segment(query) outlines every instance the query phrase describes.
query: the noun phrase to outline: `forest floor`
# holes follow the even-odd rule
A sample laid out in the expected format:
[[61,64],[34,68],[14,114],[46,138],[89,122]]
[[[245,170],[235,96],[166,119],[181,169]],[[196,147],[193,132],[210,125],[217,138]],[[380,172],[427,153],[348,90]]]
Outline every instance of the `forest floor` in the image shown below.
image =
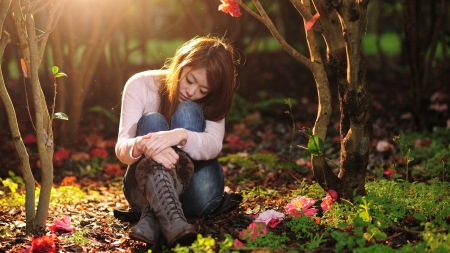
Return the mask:
[[[292,122],[289,115],[283,112],[289,109],[286,104],[280,103],[251,110],[238,121],[228,123],[227,132],[221,157],[229,157],[221,161],[225,175],[227,187],[231,190],[243,194],[244,200],[238,208],[225,214],[188,220],[198,229],[201,236],[214,238],[217,251],[218,244],[224,241],[228,233],[234,240],[254,219],[253,215],[269,209],[284,212],[284,207],[302,187],[314,184],[314,177],[309,167],[309,153],[296,145],[307,146],[307,137],[298,129],[313,126],[317,106],[305,96],[294,106],[292,114],[301,119],[295,122],[296,129],[292,132]],[[54,233],[59,239],[55,241],[57,252],[150,252],[168,252],[163,239],[155,246],[151,247],[143,243],[129,239],[127,233],[135,223],[116,219],[113,213],[114,209],[127,209],[128,205],[123,195],[121,180],[126,167],[118,162],[114,154],[115,137],[100,135],[101,129],[93,134],[92,130],[98,127],[98,121],[87,119],[82,127],[83,134],[78,147],[70,150],[56,148],[55,157],[55,189],[50,207],[47,225],[51,225],[57,219],[69,216],[76,232],[67,232],[59,230]],[[416,131],[413,115],[401,101],[405,101],[398,92],[373,97],[373,113],[374,131],[369,154],[368,180],[376,177],[376,172],[383,174],[386,179],[394,173],[405,178],[405,164],[399,150],[392,138],[402,132],[408,133]],[[0,207],[0,252],[21,252],[32,244],[33,238],[25,233],[25,208],[18,196],[23,196],[24,189],[17,177],[18,171],[6,176],[5,168],[18,168],[18,160],[9,158],[15,155],[13,143],[3,133],[0,137],[2,143],[0,160],[3,182],[10,178],[18,184],[17,195],[12,194],[10,186],[0,184],[1,197],[11,203]],[[302,251],[297,244],[303,241],[296,238],[295,232],[289,230],[285,221],[270,229],[276,235],[285,234],[289,240],[285,242],[285,249],[240,249],[249,252],[286,252],[288,248]],[[421,240],[418,233],[388,229],[387,236],[383,243],[394,248]],[[326,141],[326,155],[338,163],[339,156],[339,127],[337,122],[330,126],[329,137]],[[449,109],[441,110],[430,109],[429,114],[436,127],[444,129],[449,127]],[[36,148],[31,137],[23,136],[31,153],[30,158],[38,179],[39,165],[37,161]],[[329,236],[313,252],[334,252],[337,241]],[[430,99],[432,105],[450,105],[447,91],[438,92]],[[416,173],[410,175],[409,182],[427,182],[434,176],[426,174]],[[417,147],[430,145],[430,139],[422,138],[413,143]],[[249,163],[245,165],[236,161],[236,157],[248,158]],[[264,155],[271,155],[277,159],[271,164]],[[293,144],[292,155],[290,151],[291,140]],[[393,167],[393,162],[399,166]]]

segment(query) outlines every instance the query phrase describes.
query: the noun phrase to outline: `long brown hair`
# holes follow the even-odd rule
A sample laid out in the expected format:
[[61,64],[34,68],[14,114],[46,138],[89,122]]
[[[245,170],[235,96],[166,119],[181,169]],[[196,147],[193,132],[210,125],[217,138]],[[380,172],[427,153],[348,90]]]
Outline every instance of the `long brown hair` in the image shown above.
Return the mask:
[[236,88],[235,50],[232,46],[226,43],[224,39],[216,37],[206,36],[208,37],[196,37],[188,41],[176,50],[174,57],[167,59],[163,68],[168,70],[161,87],[159,91],[161,101],[159,111],[169,121],[179,103],[179,82],[182,68],[187,66],[194,69],[203,68],[206,70],[206,76],[210,91],[206,96],[196,102],[202,107],[206,120],[217,121],[223,119],[229,112],[232,102],[234,92]]

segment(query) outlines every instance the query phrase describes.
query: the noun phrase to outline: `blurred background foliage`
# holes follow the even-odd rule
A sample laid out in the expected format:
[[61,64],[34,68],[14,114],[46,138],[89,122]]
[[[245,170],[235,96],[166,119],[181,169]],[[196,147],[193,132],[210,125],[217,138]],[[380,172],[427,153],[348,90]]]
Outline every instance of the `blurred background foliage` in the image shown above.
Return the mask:
[[[303,105],[316,104],[315,84],[310,71],[283,51],[264,25],[246,12],[238,19],[218,11],[220,0],[67,0],[63,13],[55,29],[50,36],[45,58],[40,68],[41,82],[50,106],[53,98],[51,66],[57,65],[68,77],[58,79],[58,90],[55,111],[64,111],[69,117],[69,122],[55,122],[55,136],[57,145],[68,147],[74,144],[83,129],[78,127],[88,121],[104,134],[114,138],[117,133],[121,94],[124,84],[133,74],[144,70],[161,68],[166,58],[171,57],[178,46],[194,36],[213,35],[225,37],[239,49],[241,60],[238,66],[238,98],[230,119],[237,121],[252,104],[269,99],[291,98],[299,100]],[[363,49],[367,57],[368,83],[376,94],[384,94],[384,99],[396,99],[404,103],[405,109],[413,111],[413,80],[408,42],[415,39],[418,45],[415,49],[423,61],[431,60],[431,71],[422,91],[427,99],[431,93],[448,85],[444,81],[449,75],[450,24],[448,15],[443,17],[443,26],[433,26],[443,11],[435,6],[445,6],[448,13],[448,5],[437,5],[438,1],[430,1],[415,7],[414,22],[404,19],[408,4],[399,0],[373,0],[369,5],[366,29],[363,33]],[[17,37],[12,33],[12,41],[6,48],[2,65],[5,81],[16,108],[22,132],[32,132],[26,107],[23,75],[20,68],[20,50]],[[303,21],[289,1],[261,1],[280,32],[290,44],[303,54],[308,55],[308,48],[304,36]],[[0,133],[8,132],[4,109],[0,104]],[[283,114],[285,108],[280,101],[280,106],[270,106],[267,113]],[[407,36],[404,29],[412,24],[416,24],[416,37]],[[14,31],[13,22],[8,17],[3,27],[5,31]],[[296,120],[303,121],[301,109],[294,108]],[[402,90],[402,98],[394,97],[392,89]],[[337,100],[337,90],[330,75],[330,84]],[[436,49],[431,48],[434,34],[437,38]],[[322,51],[326,50],[322,41]]]

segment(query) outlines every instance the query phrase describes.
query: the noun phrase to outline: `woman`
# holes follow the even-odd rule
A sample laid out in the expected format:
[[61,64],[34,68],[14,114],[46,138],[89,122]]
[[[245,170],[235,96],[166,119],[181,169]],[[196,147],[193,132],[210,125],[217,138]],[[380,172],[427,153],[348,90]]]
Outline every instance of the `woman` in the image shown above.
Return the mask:
[[189,245],[196,239],[197,233],[193,226],[188,223],[185,217],[198,217],[216,212],[224,202],[224,179],[222,169],[216,158],[222,147],[225,126],[224,119],[230,109],[236,85],[235,54],[234,48],[222,39],[208,36],[194,38],[178,48],[173,58],[167,60],[163,69],[141,72],[130,78],[124,88],[118,140],[116,146],[116,154],[120,161],[129,165],[124,178],[124,194],[133,211],[141,212],[140,221],[130,230],[129,238],[155,244],[161,230],[170,248],[178,243],[182,245]]

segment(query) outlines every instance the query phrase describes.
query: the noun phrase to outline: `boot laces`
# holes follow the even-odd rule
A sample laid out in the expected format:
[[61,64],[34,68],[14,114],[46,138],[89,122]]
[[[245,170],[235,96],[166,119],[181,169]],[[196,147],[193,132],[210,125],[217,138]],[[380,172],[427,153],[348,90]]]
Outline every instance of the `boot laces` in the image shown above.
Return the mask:
[[157,176],[158,180],[157,185],[162,185],[158,191],[159,199],[163,200],[162,201],[163,209],[164,213],[168,216],[171,221],[177,218],[181,218],[181,219],[185,220],[184,216],[182,212],[181,203],[177,200],[177,196],[175,196],[176,192],[172,178],[168,172],[164,172]]

